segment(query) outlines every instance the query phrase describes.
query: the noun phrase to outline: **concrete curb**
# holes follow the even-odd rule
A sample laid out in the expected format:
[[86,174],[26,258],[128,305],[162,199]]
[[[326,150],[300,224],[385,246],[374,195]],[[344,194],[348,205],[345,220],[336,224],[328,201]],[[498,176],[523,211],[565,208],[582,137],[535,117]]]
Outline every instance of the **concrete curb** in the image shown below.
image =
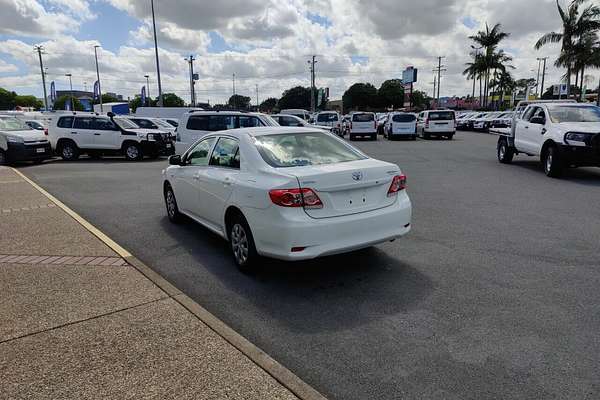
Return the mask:
[[293,394],[302,400],[327,400],[325,397],[259,348],[216,317],[178,289],[165,279],[110,238],[63,203],[42,188],[15,168],[11,169],[90,232],[119,255],[128,263],[186,309],[217,334],[242,353]]

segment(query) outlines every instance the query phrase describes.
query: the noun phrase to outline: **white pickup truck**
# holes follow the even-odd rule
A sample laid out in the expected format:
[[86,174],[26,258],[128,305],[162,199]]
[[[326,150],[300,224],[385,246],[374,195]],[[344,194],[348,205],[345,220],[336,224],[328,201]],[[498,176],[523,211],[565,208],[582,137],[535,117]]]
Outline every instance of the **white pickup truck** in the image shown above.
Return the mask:
[[539,101],[518,105],[515,114],[510,133],[500,135],[497,146],[497,158],[502,163],[511,163],[515,154],[523,154],[539,157],[547,176],[558,177],[567,167],[592,166],[600,167],[600,107],[591,104],[562,101]]

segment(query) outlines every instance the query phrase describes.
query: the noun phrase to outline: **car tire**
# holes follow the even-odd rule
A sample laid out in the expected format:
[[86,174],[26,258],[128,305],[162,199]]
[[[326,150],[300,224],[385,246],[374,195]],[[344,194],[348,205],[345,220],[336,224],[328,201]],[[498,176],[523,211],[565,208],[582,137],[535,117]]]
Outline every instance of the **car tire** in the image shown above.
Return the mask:
[[61,143],[59,153],[62,159],[66,161],[74,161],[78,159],[80,154],[79,149],[75,143],[71,141],[68,141]]
[[543,157],[542,160],[545,174],[549,177],[553,177],[555,178],[561,176],[564,170],[564,167],[561,156],[556,146],[552,145],[547,147],[543,153]]
[[168,183],[165,188],[164,193],[165,204],[169,221],[175,224],[180,223],[183,217],[179,211],[177,203],[174,192],[171,186]]
[[453,138],[454,134],[451,134],[447,136],[448,141],[449,140],[453,140]]
[[424,139],[429,140],[431,137],[432,136],[428,133],[424,131],[423,131],[422,135]]
[[411,139],[414,141],[418,140],[417,139],[417,134],[413,134],[415,135],[412,135]]
[[125,156],[128,161],[139,161],[143,159],[143,153],[140,145],[136,143],[132,142],[125,144],[123,148],[123,152]]
[[376,133],[372,135],[371,134],[371,139],[372,141],[376,141],[378,140],[377,133]]
[[0,166],[8,165],[8,161],[6,153],[4,150],[0,149]]
[[512,162],[514,154],[514,149],[508,145],[508,141],[504,138],[500,138],[498,142],[497,149],[497,156],[500,163],[508,164]]
[[252,272],[254,266],[257,260],[258,255],[250,228],[245,218],[241,215],[234,215],[228,225],[228,236],[234,261],[239,270],[245,273]]
[[95,160],[100,160],[102,157],[102,153],[99,151],[90,151],[92,152],[88,152],[88,156],[92,159]]
[[355,140],[355,136],[351,133],[349,133],[349,139],[350,141],[354,141]]

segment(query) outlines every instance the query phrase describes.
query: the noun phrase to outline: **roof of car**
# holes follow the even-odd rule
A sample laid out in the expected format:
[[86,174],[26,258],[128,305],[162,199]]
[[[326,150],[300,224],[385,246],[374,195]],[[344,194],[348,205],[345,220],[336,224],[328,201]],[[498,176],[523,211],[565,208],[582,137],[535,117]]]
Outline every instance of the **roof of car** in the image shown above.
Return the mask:
[[248,135],[252,136],[275,135],[279,134],[302,133],[314,133],[316,132],[323,133],[323,130],[321,129],[310,127],[291,127],[272,126],[268,127],[255,127],[234,129],[223,131],[219,131],[210,134],[215,135],[223,134],[236,137],[241,136]]
[[190,115],[221,115],[225,114],[234,115],[252,115],[256,116],[261,115],[267,115],[262,113],[256,112],[234,111],[224,110],[220,111],[216,110],[211,111],[205,110],[193,110],[188,113]]

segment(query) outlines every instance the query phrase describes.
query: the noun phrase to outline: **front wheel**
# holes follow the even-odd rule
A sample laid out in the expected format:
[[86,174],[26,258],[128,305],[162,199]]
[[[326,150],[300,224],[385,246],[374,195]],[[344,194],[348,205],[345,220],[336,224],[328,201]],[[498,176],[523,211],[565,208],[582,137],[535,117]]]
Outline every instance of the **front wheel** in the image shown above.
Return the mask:
[[236,265],[242,272],[250,272],[258,257],[255,246],[252,234],[249,226],[245,219],[241,215],[233,218],[230,225],[228,234],[233,257]]
[[563,173],[564,167],[562,161],[561,156],[558,150],[555,146],[549,146],[543,153],[543,157],[542,161],[544,166],[544,171],[547,176],[552,177],[558,177]]
[[138,161],[142,159],[143,155],[141,147],[136,143],[127,143],[124,148],[124,152],[125,156],[128,161]]
[[373,141],[377,141],[378,137],[377,139],[377,133],[376,133],[372,135],[371,136],[371,140]]
[[506,139],[502,138],[498,140],[497,151],[497,157],[500,163],[508,164],[512,162],[514,154],[513,148],[509,147]]
[[169,219],[172,223],[177,223],[181,222],[182,215],[179,211],[177,203],[172,187],[168,184],[164,194],[166,210],[167,210],[167,215]]

